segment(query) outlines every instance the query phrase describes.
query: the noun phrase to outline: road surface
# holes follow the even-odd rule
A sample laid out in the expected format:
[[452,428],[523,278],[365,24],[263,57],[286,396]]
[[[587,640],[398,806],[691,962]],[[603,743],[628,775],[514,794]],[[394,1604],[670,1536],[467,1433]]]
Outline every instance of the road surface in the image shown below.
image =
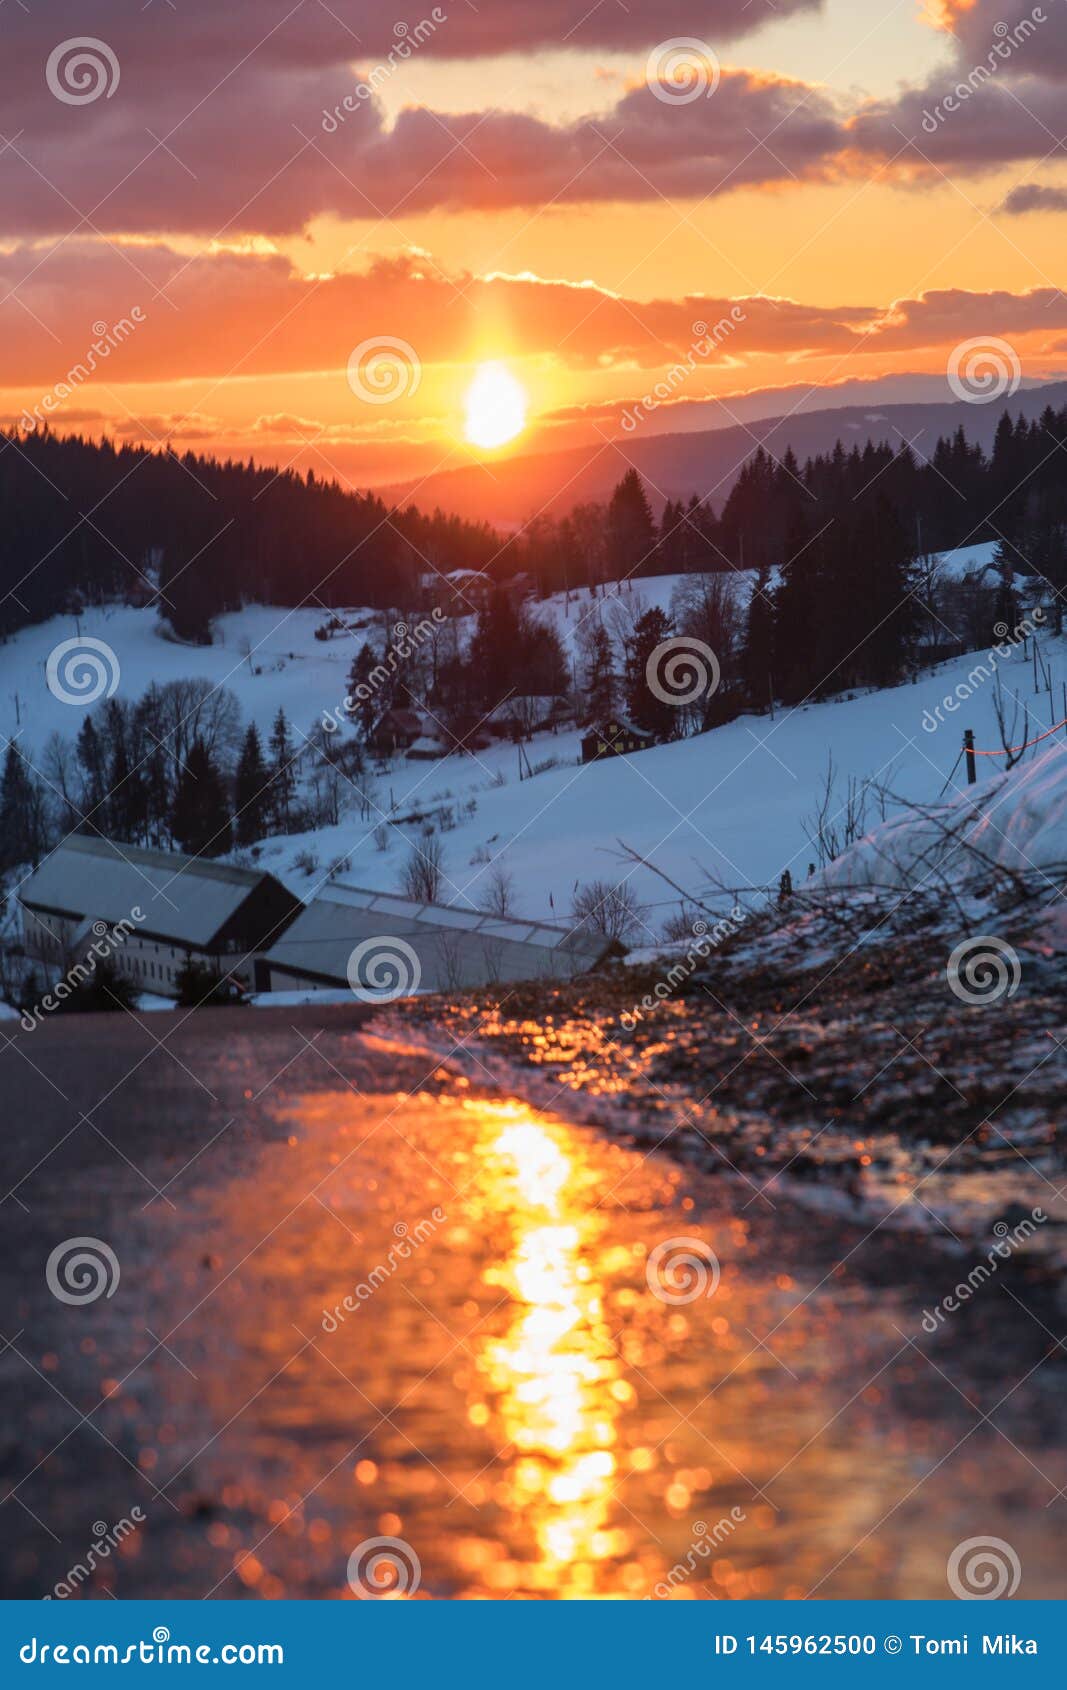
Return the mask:
[[1023,1597],[1062,1597],[1063,1451],[1058,1409],[1065,1365],[1022,1281],[1004,1276],[930,1336],[922,1317],[960,1278],[959,1257],[797,1207],[537,1111],[433,1061],[401,1032],[370,1031],[355,1008],[58,1017],[30,1035],[3,1023],[3,1378],[8,1406],[0,1439],[4,1596],[348,1598],[379,1590],[421,1597],[938,1597],[950,1594],[945,1567],[957,1544],[995,1535],[1018,1557]]

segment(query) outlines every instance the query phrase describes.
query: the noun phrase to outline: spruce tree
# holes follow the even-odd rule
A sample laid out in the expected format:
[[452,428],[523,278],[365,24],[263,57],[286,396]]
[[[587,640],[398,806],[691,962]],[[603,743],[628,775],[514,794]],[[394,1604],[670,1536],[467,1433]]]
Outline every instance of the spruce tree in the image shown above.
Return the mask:
[[[653,607],[642,615],[635,624],[626,649],[625,691],[628,714],[634,725],[660,738],[671,738],[680,726],[678,708],[670,701],[669,694],[662,698],[650,687],[648,675],[649,664],[655,651],[670,635],[670,621],[658,607]],[[662,684],[662,665],[653,664],[653,675],[658,673]]]
[[18,865],[35,863],[43,847],[40,822],[40,797],[22,756],[14,742],[9,742],[0,779],[0,873]]
[[757,573],[748,608],[741,658],[742,673],[749,702],[759,710],[773,703],[775,608],[770,586],[771,574],[769,566],[763,564]]
[[360,648],[353,661],[347,681],[347,696],[350,701],[349,713],[356,722],[361,737],[366,744],[376,722],[389,706],[382,698],[372,677],[380,662],[373,646],[367,641]]
[[87,716],[83,721],[77,737],[76,746],[77,757],[83,771],[81,810],[87,830],[105,834],[108,828],[107,801],[106,754],[92,716]]
[[271,783],[256,725],[252,723],[246,732],[235,777],[236,836],[238,844],[247,845],[259,840],[268,831],[271,800]]
[[202,740],[198,738],[193,743],[178,781],[171,821],[171,831],[180,849],[190,855],[214,857],[228,853],[232,846],[232,833],[229,810],[221,776]]
[[611,643],[607,630],[599,624],[593,636],[589,670],[586,685],[585,719],[588,724],[599,724],[606,722],[614,713],[617,687]]
[[637,573],[652,574],[656,537],[656,528],[650,505],[638,472],[631,468],[615,488],[607,513],[607,546],[609,573],[619,580]]
[[296,786],[294,764],[295,754],[284,711],[279,707],[272,729],[269,745],[271,766],[270,773],[270,806],[272,823],[281,831],[288,832]]

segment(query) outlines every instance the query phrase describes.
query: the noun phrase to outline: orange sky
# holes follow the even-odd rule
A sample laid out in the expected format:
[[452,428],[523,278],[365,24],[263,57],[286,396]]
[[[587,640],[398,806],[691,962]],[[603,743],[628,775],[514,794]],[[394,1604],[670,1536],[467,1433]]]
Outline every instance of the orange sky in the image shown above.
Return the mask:
[[529,424],[509,450],[598,440],[661,381],[669,396],[641,413],[640,428],[691,426],[701,398],[918,372],[943,374],[958,342],[991,335],[1007,341],[1026,378],[1067,371],[1067,302],[1059,292],[1067,164],[1057,162],[1067,51],[1063,6],[940,0],[934,23],[913,0],[671,1],[625,8],[497,0],[478,28],[445,4],[386,19],[366,1],[186,3],[133,14],[117,0],[101,0],[85,82],[60,49],[88,26],[74,0],[55,0],[46,17],[3,9],[5,142],[0,140],[0,415],[313,465],[363,484],[403,479],[481,456],[463,440],[465,393],[480,362],[501,359],[527,390]]

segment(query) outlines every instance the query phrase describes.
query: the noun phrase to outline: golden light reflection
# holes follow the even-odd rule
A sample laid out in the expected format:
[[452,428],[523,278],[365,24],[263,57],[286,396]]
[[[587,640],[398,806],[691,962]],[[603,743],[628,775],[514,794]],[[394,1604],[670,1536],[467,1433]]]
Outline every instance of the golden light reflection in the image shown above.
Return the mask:
[[628,1533],[609,1524],[619,1415],[629,1396],[603,1317],[603,1289],[597,1274],[599,1224],[586,1195],[579,1196],[580,1168],[550,1129],[529,1118],[511,1121],[486,1146],[498,1170],[492,1202],[508,1211],[513,1229],[513,1250],[487,1277],[510,1293],[514,1308],[504,1337],[487,1342],[480,1363],[491,1410],[491,1432],[514,1456],[496,1496],[499,1504],[518,1513],[531,1530],[537,1561],[532,1565],[502,1565],[494,1570],[502,1587],[523,1584],[577,1597],[594,1593],[596,1561],[626,1553]]

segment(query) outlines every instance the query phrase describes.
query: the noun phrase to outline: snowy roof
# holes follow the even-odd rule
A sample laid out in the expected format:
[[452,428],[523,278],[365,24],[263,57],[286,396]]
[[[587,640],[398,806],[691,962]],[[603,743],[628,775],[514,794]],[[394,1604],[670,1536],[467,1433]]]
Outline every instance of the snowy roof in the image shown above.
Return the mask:
[[133,919],[134,910],[142,910],[144,931],[195,945],[206,945],[265,878],[266,874],[187,855],[147,849],[88,835],[75,835],[65,840],[42,863],[20,890],[21,903],[92,920],[101,919],[111,923]]
[[274,967],[345,982],[352,952],[362,940],[373,939],[404,941],[418,956],[424,990],[477,985],[497,980],[568,977],[595,966],[609,948],[602,938],[556,926],[443,905],[423,904],[402,897],[334,882],[307,905],[266,956]]

